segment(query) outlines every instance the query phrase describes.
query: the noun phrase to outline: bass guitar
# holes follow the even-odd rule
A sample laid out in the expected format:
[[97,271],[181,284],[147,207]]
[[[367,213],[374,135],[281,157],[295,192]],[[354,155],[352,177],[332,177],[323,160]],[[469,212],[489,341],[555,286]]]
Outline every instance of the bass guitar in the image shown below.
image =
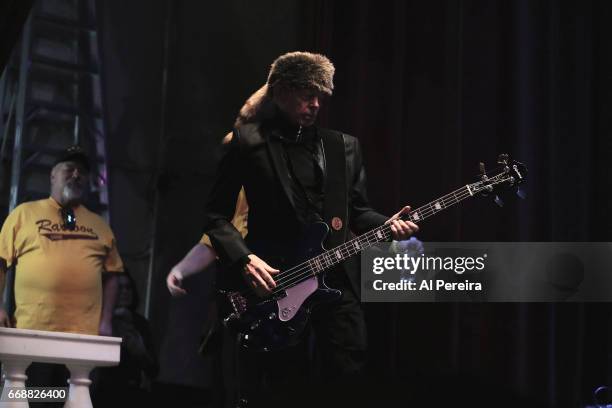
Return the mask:
[[[271,351],[285,348],[298,342],[307,323],[311,310],[319,304],[332,301],[340,297],[341,291],[326,286],[324,278],[325,273],[348,258],[378,243],[392,240],[390,225],[382,225],[352,239],[334,248],[327,250],[322,246],[330,228],[323,222],[313,223],[306,231],[295,254],[291,256],[292,262],[277,266],[281,270],[274,278],[277,285],[269,296],[264,298],[256,296],[252,289],[235,290],[221,291],[227,315],[223,322],[226,327],[239,334],[242,347],[255,351]],[[484,164],[481,163],[481,176],[479,181],[466,185],[405,214],[400,218],[418,223],[467,199],[478,195],[494,193],[499,187],[516,186],[525,181],[526,167],[517,161],[508,161],[508,155],[499,155],[498,164],[502,165],[496,175],[488,176],[484,170]]]

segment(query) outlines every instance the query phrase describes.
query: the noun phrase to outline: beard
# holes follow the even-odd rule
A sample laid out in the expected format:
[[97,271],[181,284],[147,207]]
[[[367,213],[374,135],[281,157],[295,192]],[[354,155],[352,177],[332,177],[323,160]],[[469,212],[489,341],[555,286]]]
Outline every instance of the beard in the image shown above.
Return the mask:
[[68,182],[62,190],[62,197],[65,203],[79,203],[83,200],[85,195],[85,191],[84,187],[74,182]]

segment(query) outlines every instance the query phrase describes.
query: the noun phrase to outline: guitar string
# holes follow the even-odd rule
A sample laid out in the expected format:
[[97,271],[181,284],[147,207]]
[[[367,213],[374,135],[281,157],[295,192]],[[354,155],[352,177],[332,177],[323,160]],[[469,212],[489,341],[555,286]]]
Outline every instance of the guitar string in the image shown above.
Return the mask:
[[[368,235],[376,234],[379,230],[384,233],[386,238],[389,238],[385,235],[390,231],[382,231],[379,227],[347,242],[342,244],[337,247],[323,253],[318,256],[293,267],[283,272],[285,276],[280,278],[290,277],[305,270],[312,269],[311,263],[314,259],[319,258],[327,259],[328,265],[324,265],[323,269],[327,269],[337,263],[341,262],[344,258],[354,255],[361,251],[357,250],[351,254],[350,249],[355,242],[362,241],[363,237],[367,238],[367,245],[371,244]],[[456,204],[468,197],[472,195],[467,187],[465,186],[442,197],[416,209],[405,215],[414,222],[413,214],[420,212],[419,221],[429,217],[432,215],[445,209],[452,205]],[[431,204],[446,200],[451,194],[453,197],[453,202],[437,210]],[[279,284],[283,285],[279,290],[284,290],[287,284],[287,279],[277,279],[277,287],[273,289],[273,293],[279,289]],[[335,259],[330,254],[340,251],[342,256],[342,251],[348,250],[349,253],[344,255],[343,259]],[[493,178],[488,180],[492,184],[499,183],[499,181]],[[300,279],[307,276],[312,275],[309,272],[308,274],[299,276]],[[375,239],[374,243],[381,241]],[[296,282],[292,278],[291,283]]]
[[[314,258],[320,258],[325,259],[325,267],[322,269],[327,269],[342,261],[330,255],[333,253],[348,251],[344,258],[351,256],[359,252],[358,250],[351,254],[349,249],[354,246],[354,242],[365,243],[362,247],[370,247],[371,245],[391,237],[391,224],[384,224],[332,249],[321,254]],[[309,276],[313,276],[311,264],[312,258],[299,264],[287,270],[280,272],[283,276],[276,278],[277,286],[272,290],[271,295],[276,294],[304,278]],[[440,198],[438,202],[444,200],[453,196],[454,202],[444,206],[447,208],[470,196],[469,192],[465,186]],[[406,217],[414,222],[413,214],[420,212],[419,219],[422,220],[441,210],[434,210],[429,204],[420,207],[407,214]],[[248,288],[247,292],[253,292],[254,288]],[[380,231],[382,237],[376,237]]]
[[[347,258],[356,254],[362,251],[355,249],[353,243],[367,240],[366,244],[360,247],[367,248],[376,243],[384,241],[391,237],[391,224],[385,224],[384,226],[376,228],[364,234],[359,237],[342,244],[337,247],[323,253],[316,257],[285,271],[285,275],[280,279],[276,280],[277,286],[273,289],[272,294],[275,294],[298,282],[303,278],[310,276],[314,276],[311,272],[313,268],[310,264],[315,258],[322,258],[326,260],[325,264],[322,270],[329,269]],[[413,218],[410,220],[417,223],[442,210],[423,210],[417,221]],[[458,202],[470,196],[468,192],[456,202]],[[338,251],[342,255],[340,259],[332,254],[336,254]],[[382,240],[377,232],[381,232]],[[416,210],[409,214],[420,212]]]
[[[350,253],[355,243],[362,241],[364,237],[368,240],[367,245],[371,244],[368,236],[375,235],[380,231],[386,235],[390,232],[390,225],[388,230],[382,230],[380,226],[353,239],[289,269],[278,273],[284,275],[276,279],[277,287],[273,289],[273,293],[278,290],[280,285],[285,285],[279,290],[284,290],[288,282],[286,278],[290,278],[292,284],[295,280],[291,278],[296,274],[313,268],[311,264],[316,258],[320,258],[327,259],[328,264],[323,266],[322,270],[327,269],[342,261],[346,258],[354,255],[362,251],[359,249],[354,249],[355,253]],[[465,186],[459,189],[406,214],[411,221],[417,222],[460,202],[468,197],[473,195],[467,187]],[[449,205],[445,205],[439,209],[435,209],[432,205],[444,200],[452,194],[454,202]],[[491,184],[497,184],[506,180],[495,180],[495,177],[488,180]],[[335,258],[330,254],[336,254],[339,250],[343,256],[339,259]],[[419,219],[415,220],[412,215],[419,212]],[[312,273],[308,273],[299,277],[300,278],[312,275]],[[382,242],[375,239],[373,243]],[[343,253],[348,250],[348,254]]]
[[[387,239],[390,232],[390,224],[386,224],[367,232],[351,240],[321,254],[316,257],[303,262],[287,270],[280,272],[283,276],[278,277],[276,281],[277,285],[271,292],[270,296],[275,295],[293,285],[300,282],[303,278],[316,275],[311,273],[312,267],[310,264],[313,259],[320,258],[327,259],[327,263],[322,270],[328,269],[350,256],[354,255],[361,251],[356,249],[355,253],[351,254],[349,249],[355,242],[359,242],[366,238],[368,247],[383,240],[376,238],[376,233],[380,232],[384,235],[384,239]],[[471,193],[467,186],[464,186],[442,197],[416,209],[405,215],[412,221],[417,222],[424,220],[432,215],[460,202],[478,192],[482,191],[485,188],[479,188],[478,190]],[[349,250],[349,254],[344,256],[339,260],[331,255],[333,252]],[[495,180],[500,175],[487,179],[487,185],[494,185],[500,183],[508,179]],[[431,206],[442,201],[444,205],[440,210],[436,210]],[[247,291],[241,293],[243,296],[254,292],[254,288],[248,288]],[[452,196],[454,201],[447,205],[444,202]],[[420,214],[416,220],[412,216],[416,213]],[[471,185],[472,187],[483,182],[479,182]],[[374,239],[370,243],[370,238]]]
[[[321,257],[327,261],[324,269],[330,268],[340,261],[330,255],[335,252],[345,250],[355,241],[360,242],[367,241],[365,247],[369,247],[374,244],[390,237],[390,224],[384,224],[359,236],[349,241],[321,254],[315,258]],[[309,265],[310,259],[282,272],[284,276],[276,279],[277,286],[271,292],[271,296],[277,294],[308,276],[313,276],[310,270],[313,268]],[[455,197],[455,204],[470,196],[469,190],[463,191],[465,186],[452,193],[447,194],[445,197],[452,195]],[[418,219],[422,220],[432,215],[437,211],[431,210],[423,210]],[[417,213],[429,205],[425,205],[407,214],[408,217],[415,221],[411,214]],[[377,232],[382,232],[383,239],[377,239]],[[253,292],[254,288],[248,288],[248,292]],[[359,252],[357,251],[349,256],[351,256]]]
[[[309,266],[310,261],[306,261],[282,272],[286,273],[283,280],[276,279],[277,286],[271,292],[270,297],[300,282],[304,277],[315,276],[311,273],[312,269],[310,265]],[[382,227],[378,227],[360,236],[361,241],[366,241],[368,242],[361,247],[366,248],[377,242],[381,242],[381,240],[375,238],[376,232],[380,231],[383,238],[390,238],[390,225],[387,224]],[[327,269],[339,262],[328,253],[333,251],[331,250],[325,252],[316,257],[324,257],[327,253],[326,269]],[[254,292],[254,288],[248,288],[247,293]],[[334,252],[340,249],[340,246],[333,250]],[[240,294],[245,295],[245,293]]]

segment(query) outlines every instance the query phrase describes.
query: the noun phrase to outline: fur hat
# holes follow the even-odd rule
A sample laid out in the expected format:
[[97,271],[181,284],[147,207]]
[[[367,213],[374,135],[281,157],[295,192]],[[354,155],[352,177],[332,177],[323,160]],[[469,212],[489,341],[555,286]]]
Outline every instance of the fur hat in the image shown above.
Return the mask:
[[316,54],[305,52],[291,52],[278,57],[273,63],[271,67],[267,82],[268,86],[272,88],[278,84],[284,84],[294,88],[312,88],[331,96],[333,89],[333,83],[334,67],[327,57],[320,54]]
[[323,55],[306,52],[291,52],[280,56],[272,63],[266,84],[249,97],[241,109],[234,126],[236,126],[270,117],[274,111],[274,106],[272,102],[272,89],[280,84],[295,88],[306,88],[315,89],[328,95],[332,95],[333,87],[333,77],[335,69],[330,60]]

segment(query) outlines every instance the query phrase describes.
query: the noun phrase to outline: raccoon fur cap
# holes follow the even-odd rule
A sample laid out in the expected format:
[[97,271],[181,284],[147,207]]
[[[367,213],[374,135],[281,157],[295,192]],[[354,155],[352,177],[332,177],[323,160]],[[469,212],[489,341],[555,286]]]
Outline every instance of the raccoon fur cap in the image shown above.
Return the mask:
[[241,109],[234,126],[237,127],[246,123],[260,121],[273,115],[275,107],[272,101],[272,91],[274,87],[280,84],[299,89],[304,88],[314,89],[331,96],[333,89],[333,77],[335,69],[330,60],[323,55],[306,52],[291,52],[280,56],[272,63],[266,84],[249,97]]

